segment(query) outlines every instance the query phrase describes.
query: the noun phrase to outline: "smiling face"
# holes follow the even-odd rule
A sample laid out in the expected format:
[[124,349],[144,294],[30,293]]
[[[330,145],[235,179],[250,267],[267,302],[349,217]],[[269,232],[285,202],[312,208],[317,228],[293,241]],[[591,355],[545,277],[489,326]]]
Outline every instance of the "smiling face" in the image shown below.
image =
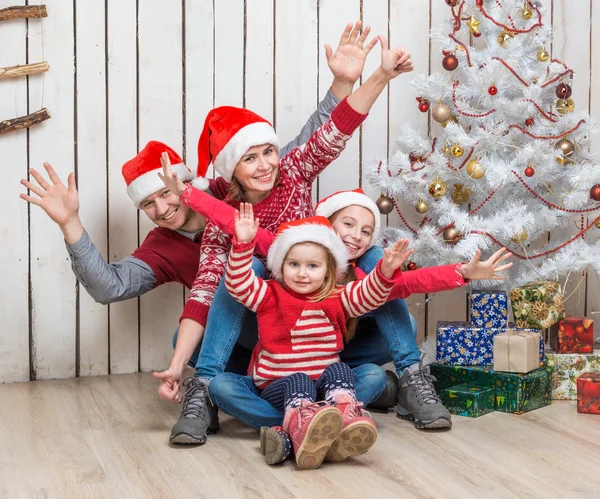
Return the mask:
[[372,241],[375,222],[372,212],[366,208],[358,205],[351,205],[333,214],[330,218],[333,227],[336,232],[343,241],[347,248],[349,253],[349,260],[354,260],[362,256],[370,246]]
[[187,206],[181,203],[179,197],[166,188],[164,188],[152,194],[144,199],[140,204],[140,208],[148,217],[153,222],[160,227],[176,230],[180,229],[185,230],[192,230],[190,226],[192,221],[194,212]]
[[279,158],[275,147],[269,144],[263,144],[250,148],[237,164],[233,175],[240,185],[245,194],[246,199],[250,202],[257,203],[266,197],[274,187],[279,169]]
[[329,272],[328,265],[328,252],[323,246],[312,243],[301,243],[293,246],[288,252],[284,261],[282,271],[284,284],[294,292],[305,295],[313,293],[321,289]]

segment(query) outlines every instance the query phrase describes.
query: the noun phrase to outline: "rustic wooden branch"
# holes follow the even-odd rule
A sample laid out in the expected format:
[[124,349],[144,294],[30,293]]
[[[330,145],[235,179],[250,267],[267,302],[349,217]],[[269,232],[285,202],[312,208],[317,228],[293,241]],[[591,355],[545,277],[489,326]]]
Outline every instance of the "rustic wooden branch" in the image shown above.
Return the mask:
[[24,116],[2,121],[0,123],[0,135],[13,131],[29,127],[40,123],[50,118],[51,117],[46,108],[42,108],[42,109],[31,114]]
[[0,79],[4,79],[29,75],[45,72],[49,70],[49,66],[47,62],[43,61],[45,62],[41,62],[24,65],[20,65],[8,67],[0,68]]
[[0,9],[0,21],[4,21],[8,20],[28,18],[40,18],[47,17],[47,11],[45,5],[34,5],[30,6],[13,6],[2,9]]

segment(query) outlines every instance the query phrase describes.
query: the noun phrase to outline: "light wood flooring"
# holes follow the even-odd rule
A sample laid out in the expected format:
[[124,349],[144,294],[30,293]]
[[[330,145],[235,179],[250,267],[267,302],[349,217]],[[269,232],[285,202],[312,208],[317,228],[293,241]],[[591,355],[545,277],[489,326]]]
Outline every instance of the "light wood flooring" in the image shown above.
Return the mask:
[[600,416],[577,414],[575,402],[557,401],[550,406],[521,416],[495,413],[476,419],[455,417],[453,430],[441,433],[417,431],[410,422],[398,420],[393,414],[374,414],[379,430],[379,439],[368,454],[342,463],[325,465],[315,471],[299,471],[292,460],[276,467],[266,466],[259,452],[257,432],[225,415],[221,415],[221,431],[201,447],[170,447],[167,441],[170,429],[181,408],[159,400],[155,394],[157,384],[148,373],[61,380],[0,385],[0,498],[30,497],[83,498],[87,497],[128,498],[178,497],[183,498],[310,498],[472,498],[518,497],[533,498],[600,497]]

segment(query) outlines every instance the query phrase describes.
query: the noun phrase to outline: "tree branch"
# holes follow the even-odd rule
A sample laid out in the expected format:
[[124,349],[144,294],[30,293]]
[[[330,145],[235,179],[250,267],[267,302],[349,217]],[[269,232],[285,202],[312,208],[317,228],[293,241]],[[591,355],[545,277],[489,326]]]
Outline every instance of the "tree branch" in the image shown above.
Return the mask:
[[0,68],[0,79],[5,79],[27,75],[31,75],[48,71],[49,67],[47,62],[43,61],[43,62]]
[[50,118],[51,117],[46,108],[42,108],[42,109],[31,114],[24,116],[2,121],[0,123],[0,135],[13,131],[29,127],[40,123]]
[[5,8],[0,10],[0,21],[4,21],[8,20],[30,18],[40,18],[47,17],[47,11],[45,5],[35,5],[31,6],[14,6]]

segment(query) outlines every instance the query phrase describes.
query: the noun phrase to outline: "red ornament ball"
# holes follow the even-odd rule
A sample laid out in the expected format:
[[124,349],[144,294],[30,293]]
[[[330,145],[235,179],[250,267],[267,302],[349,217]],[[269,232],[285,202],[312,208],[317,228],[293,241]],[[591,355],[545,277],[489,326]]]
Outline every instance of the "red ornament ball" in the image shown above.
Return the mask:
[[525,120],[525,122],[526,126],[530,127],[531,126],[534,124],[534,120],[533,117],[530,117]]
[[445,56],[442,62],[443,67],[448,71],[453,71],[457,69],[459,62],[455,55],[450,54],[450,55]]
[[441,51],[444,56],[447,56],[451,54],[452,52],[450,50],[445,49]]
[[497,87],[493,84],[489,87],[488,92],[489,94],[493,96],[497,95],[498,91]]
[[454,7],[458,4],[459,0],[445,0],[447,5],[453,7]]
[[476,0],[476,6],[478,7],[482,7],[483,3],[483,0]]
[[525,169],[525,172],[524,172],[527,177],[532,177],[535,173],[535,171],[533,167],[529,166]]
[[556,90],[556,94],[558,98],[563,99],[568,99],[572,94],[572,90],[571,88],[568,84],[562,83],[557,86]]
[[419,105],[419,110],[423,113],[425,113],[429,111],[429,103],[426,101],[422,101]]
[[595,184],[590,190],[590,197],[595,201],[600,201],[600,184]]
[[480,32],[474,32],[473,35],[474,37],[478,38],[483,34]]
[[407,268],[409,271],[416,270],[418,267],[416,263],[412,261],[411,261],[407,263]]

